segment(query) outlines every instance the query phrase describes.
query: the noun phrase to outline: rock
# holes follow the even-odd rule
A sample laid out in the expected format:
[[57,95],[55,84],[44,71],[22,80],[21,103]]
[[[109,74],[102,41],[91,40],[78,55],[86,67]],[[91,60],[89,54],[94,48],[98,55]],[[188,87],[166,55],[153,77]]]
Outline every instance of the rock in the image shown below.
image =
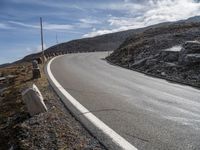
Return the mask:
[[168,67],[177,67],[177,64],[169,62],[167,62],[164,64]]
[[5,87],[0,87],[0,97],[3,97],[4,95],[4,91],[5,91],[9,88]]
[[153,65],[157,64],[157,60],[155,59],[147,59],[146,61],[146,65],[149,66],[155,66]]
[[165,51],[161,51],[160,54],[161,59],[166,62],[173,62],[178,61],[179,57],[179,51],[171,51],[163,50]]
[[163,76],[166,76],[166,73],[165,72],[161,72],[162,77]]
[[7,84],[11,84],[14,83],[17,77],[16,75],[10,75],[6,76],[6,78]]
[[47,108],[43,100],[43,97],[41,93],[35,84],[34,83],[32,88],[29,88],[22,92],[22,97],[27,107],[28,111],[31,116],[33,116],[40,113],[48,111],[47,110]]
[[187,54],[200,53],[200,42],[196,41],[188,41],[184,43],[180,52],[182,54]]
[[10,150],[14,150],[14,146],[13,145],[8,149]]
[[132,67],[141,66],[142,65],[143,66],[147,60],[147,58],[143,58],[145,59],[142,59],[133,63],[132,66]]
[[180,52],[179,58],[178,60],[179,64],[184,65],[191,65],[196,63],[200,63],[200,42],[196,41],[190,41],[186,42],[184,45],[183,43],[183,47]]
[[180,63],[187,65],[195,64],[196,63],[200,63],[200,54],[189,54],[185,55],[182,59],[182,62]]
[[0,77],[0,84],[2,84],[6,83],[6,77]]

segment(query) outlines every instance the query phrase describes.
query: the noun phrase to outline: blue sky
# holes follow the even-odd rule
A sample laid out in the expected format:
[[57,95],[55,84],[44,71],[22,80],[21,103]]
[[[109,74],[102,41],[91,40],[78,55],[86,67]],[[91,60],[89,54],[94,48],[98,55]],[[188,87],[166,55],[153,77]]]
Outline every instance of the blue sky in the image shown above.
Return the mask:
[[39,17],[43,17],[44,31],[44,38],[45,48],[56,44],[56,34],[58,38],[58,42],[63,42],[78,38],[91,37],[107,33],[142,27],[166,21],[174,21],[191,17],[196,15],[200,15],[200,4],[198,0],[55,0],[1,0],[0,3],[0,64],[14,61],[23,57],[28,54],[38,52],[41,50],[40,45],[40,40]]

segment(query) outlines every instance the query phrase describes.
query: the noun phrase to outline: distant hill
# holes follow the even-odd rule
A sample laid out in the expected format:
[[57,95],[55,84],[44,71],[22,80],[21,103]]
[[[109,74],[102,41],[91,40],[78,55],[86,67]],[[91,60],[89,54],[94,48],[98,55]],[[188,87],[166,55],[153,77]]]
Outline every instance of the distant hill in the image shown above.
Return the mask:
[[[132,30],[114,33],[103,35],[91,38],[86,38],[74,40],[67,42],[58,44],[51,47],[45,50],[45,54],[59,51],[81,52],[94,51],[107,51],[116,49],[125,39],[131,35],[139,32],[145,29],[135,29],[137,30]],[[26,61],[36,57],[42,53],[38,53],[36,54],[32,54],[25,57],[22,59]]]
[[[117,49],[120,45],[125,40],[129,37],[136,34],[140,33],[148,29],[152,28],[156,28],[160,26],[172,24],[169,22],[164,22],[166,23],[162,23],[146,27],[137,29],[133,29],[124,31],[107,34],[102,35],[94,37],[74,40],[67,42],[58,44],[48,48],[45,50],[45,54],[62,51],[74,52],[78,52],[105,51],[109,51]],[[29,61],[41,55],[41,53],[35,53],[37,54],[32,54],[27,56],[22,59],[22,61]]]
[[1,68],[7,67],[12,64],[8,63],[4,63],[6,64],[1,64],[0,67]]
[[195,16],[190,18],[184,21],[187,22],[189,23],[190,22],[198,22],[196,23],[200,22],[200,16]]
[[[74,40],[67,42],[58,44],[48,48],[48,49],[45,50],[45,54],[46,54],[59,51],[81,52],[94,51],[108,51],[117,49],[125,40],[145,31],[145,30],[149,30],[161,27],[166,27],[172,24],[174,24],[174,22],[163,22],[165,23],[161,23],[146,27],[137,29],[133,29],[119,32],[107,34],[90,38],[86,38]],[[175,23],[181,23],[196,22],[199,20],[200,22],[200,17],[196,16],[197,17],[193,17],[186,20],[182,20]],[[29,61],[41,55],[41,53],[35,53],[37,54],[32,54],[27,56],[22,59],[22,61]]]

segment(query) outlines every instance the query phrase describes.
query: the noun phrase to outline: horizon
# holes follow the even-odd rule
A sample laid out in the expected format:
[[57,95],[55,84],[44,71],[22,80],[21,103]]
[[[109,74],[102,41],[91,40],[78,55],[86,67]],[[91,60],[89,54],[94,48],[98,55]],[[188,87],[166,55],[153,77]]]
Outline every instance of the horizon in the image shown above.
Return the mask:
[[58,43],[66,42],[71,40],[97,36],[110,33],[132,29],[140,28],[159,23],[186,19],[191,17],[200,15],[200,2],[196,0],[148,0],[144,0],[140,1],[136,0],[114,0],[104,1],[106,0],[98,1],[86,0],[82,1],[80,0],[72,1],[74,0],[54,2],[53,0],[44,1],[34,0],[2,0],[0,4],[1,19],[0,24],[0,47],[1,53],[0,60],[0,64],[13,62],[22,58],[27,55],[41,51],[40,40],[40,29],[39,18],[43,17],[44,38],[45,48],[52,46],[57,44],[56,35],[58,38]]

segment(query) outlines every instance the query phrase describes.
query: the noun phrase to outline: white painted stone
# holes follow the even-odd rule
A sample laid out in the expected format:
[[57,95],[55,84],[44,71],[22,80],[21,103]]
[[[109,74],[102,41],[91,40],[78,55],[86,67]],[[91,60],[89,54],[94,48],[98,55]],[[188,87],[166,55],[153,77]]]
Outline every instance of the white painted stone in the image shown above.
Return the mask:
[[47,108],[43,100],[43,97],[41,93],[35,84],[34,83],[32,88],[29,88],[22,92],[22,97],[27,107],[28,111],[31,116],[33,116],[40,113],[48,111],[47,110]]

